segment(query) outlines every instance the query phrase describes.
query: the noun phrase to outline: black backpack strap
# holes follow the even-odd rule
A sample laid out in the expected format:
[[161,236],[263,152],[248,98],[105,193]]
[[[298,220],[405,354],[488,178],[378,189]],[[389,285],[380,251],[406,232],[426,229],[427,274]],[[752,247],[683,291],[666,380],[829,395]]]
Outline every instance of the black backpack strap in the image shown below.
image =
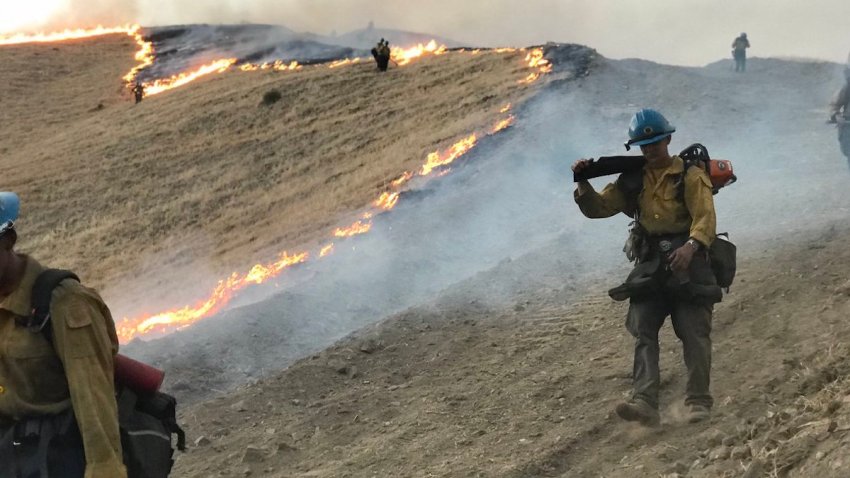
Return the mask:
[[643,168],[622,173],[618,177],[615,183],[617,188],[621,191],[625,198],[626,202],[625,212],[628,216],[637,220],[638,210],[638,198],[643,188]]
[[60,283],[66,279],[73,279],[79,282],[79,277],[71,271],[58,269],[46,269],[37,277],[32,290],[31,302],[32,308],[32,314],[28,321],[27,326],[35,333],[43,333],[48,340],[52,343],[52,329],[47,326],[50,320],[50,305],[53,291]]
[[699,143],[693,143],[678,154],[683,161],[683,171],[675,181],[677,192],[677,199],[684,204],[685,198],[685,179],[688,169],[693,166],[699,166],[706,170],[710,157],[707,148],[703,145]]

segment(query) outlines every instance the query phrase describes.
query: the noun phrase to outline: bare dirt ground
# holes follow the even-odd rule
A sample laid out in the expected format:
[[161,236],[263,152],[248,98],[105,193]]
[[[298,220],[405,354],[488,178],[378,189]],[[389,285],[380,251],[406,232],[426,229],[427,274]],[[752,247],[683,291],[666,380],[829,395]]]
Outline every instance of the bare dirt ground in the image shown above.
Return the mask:
[[717,307],[714,322],[714,393],[718,404],[709,423],[693,425],[682,424],[683,367],[679,343],[668,327],[662,339],[663,427],[655,431],[623,423],[611,413],[615,403],[629,395],[632,341],[622,326],[626,305],[611,302],[603,292],[610,281],[594,280],[571,292],[552,274],[548,286],[517,296],[515,306],[493,309],[460,299],[464,287],[480,287],[506,274],[526,281],[528,264],[545,265],[548,250],[523,257],[458,287],[454,296],[397,315],[293,366],[286,371],[221,398],[185,410],[183,418],[196,445],[178,461],[178,476],[511,476],[701,476],[740,476],[755,455],[765,473],[793,470],[792,476],[814,476],[802,471],[817,467],[821,476],[846,476],[850,463],[840,447],[850,439],[850,389],[844,377],[850,355],[846,318],[850,312],[850,285],[846,271],[850,256],[845,246],[850,232],[843,224],[743,264],[732,293]]
[[[682,424],[683,368],[679,343],[668,327],[662,338],[663,427],[655,431],[623,423],[612,414],[613,405],[630,394],[632,341],[623,327],[626,305],[611,302],[604,291],[619,282],[626,269],[611,273],[599,252],[567,235],[552,244],[503,263],[450,288],[437,299],[393,316],[258,382],[185,409],[183,416],[195,446],[178,461],[178,472],[190,476],[498,476],[502,477],[765,476],[847,476],[848,459],[842,448],[850,439],[847,372],[850,299],[848,279],[846,171],[831,129],[823,125],[834,65],[766,60],[751,62],[752,76],[733,76],[722,63],[699,69],[685,69],[631,60],[598,63],[584,82],[552,86],[566,99],[547,93],[530,122],[537,126],[569,116],[594,119],[584,128],[579,121],[560,131],[568,144],[592,143],[560,153],[575,155],[595,148],[593,138],[622,136],[623,122],[642,99],[679,116],[678,145],[698,139],[735,161],[742,182],[717,197],[721,228],[730,228],[739,241],[739,275],[730,295],[715,308],[713,392],[717,402],[710,422],[694,425]],[[581,228],[616,256],[620,251],[606,233],[624,234],[596,223]],[[483,290],[496,290],[502,301],[477,301]],[[798,111],[792,122],[781,112]],[[553,155],[562,146],[553,140]]]

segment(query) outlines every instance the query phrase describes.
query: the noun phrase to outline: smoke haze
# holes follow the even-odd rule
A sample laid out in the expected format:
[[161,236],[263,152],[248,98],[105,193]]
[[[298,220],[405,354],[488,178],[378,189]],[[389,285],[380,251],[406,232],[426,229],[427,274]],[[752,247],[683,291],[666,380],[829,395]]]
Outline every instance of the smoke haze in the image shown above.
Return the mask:
[[64,0],[64,7],[52,17],[52,25],[78,26],[82,24],[138,22],[146,26],[186,23],[233,23],[248,22],[281,24],[298,31],[328,34],[365,28],[371,20],[377,27],[429,33],[453,39],[471,46],[526,46],[551,41],[585,44],[612,58],[638,57],[664,63],[687,65],[702,65],[729,56],[731,41],[741,32],[747,32],[752,42],[751,56],[801,57],[845,61],[850,50],[850,3],[845,0],[816,0],[809,2],[778,2],[774,0],[750,0],[746,2],[731,0],[698,1],[650,0],[639,2],[624,2],[620,0],[528,0],[520,9],[514,0],[492,0],[472,3],[447,0],[382,2],[354,0]]

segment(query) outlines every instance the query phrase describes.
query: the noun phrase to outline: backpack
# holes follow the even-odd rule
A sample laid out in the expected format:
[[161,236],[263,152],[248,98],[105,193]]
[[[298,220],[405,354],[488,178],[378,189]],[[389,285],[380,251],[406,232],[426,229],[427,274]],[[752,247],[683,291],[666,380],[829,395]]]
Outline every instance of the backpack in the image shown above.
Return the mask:
[[[685,184],[685,177],[690,167],[698,167],[704,170],[708,176],[712,185],[712,193],[716,194],[723,188],[736,182],[737,178],[734,174],[731,162],[727,160],[718,160],[710,158],[707,148],[701,144],[695,143],[684,149],[679,155],[682,159],[684,164],[683,172],[676,177],[677,199],[684,204]],[[728,290],[734,280],[736,272],[736,247],[729,239],[729,234],[725,232],[717,234],[708,251],[711,267],[717,281],[717,285]],[[627,204],[625,213],[637,220],[638,208],[638,197],[643,188],[643,168],[622,173],[616,181],[616,185],[625,195]]]
[[[176,447],[181,451],[185,451],[185,433],[176,422],[176,399],[172,396],[161,392],[139,393],[120,383],[116,383],[116,397],[118,406],[119,424],[124,462],[129,478],[167,478],[173,465],[172,435],[177,435]],[[32,289],[32,305],[33,313],[29,323],[33,325],[33,330],[44,334],[48,341],[52,343],[52,329],[46,326],[50,319],[50,303],[53,290],[65,279],[80,280],[73,272],[55,269],[47,269],[38,276]]]

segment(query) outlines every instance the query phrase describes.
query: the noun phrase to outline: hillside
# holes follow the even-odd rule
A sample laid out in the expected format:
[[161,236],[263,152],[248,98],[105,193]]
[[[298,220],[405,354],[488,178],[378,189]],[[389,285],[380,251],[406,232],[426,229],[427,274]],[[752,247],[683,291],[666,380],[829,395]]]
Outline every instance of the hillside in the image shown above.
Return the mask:
[[[610,301],[605,292],[614,278],[572,285],[556,274],[537,275],[553,257],[563,257],[562,244],[518,259],[460,287],[446,298],[396,315],[290,367],[287,371],[211,401],[185,409],[182,415],[195,445],[178,460],[178,476],[204,477],[213,475],[286,477],[435,476],[449,477],[638,476],[739,477],[755,456],[762,471],[749,477],[773,476],[775,469],[802,476],[847,476],[850,461],[842,447],[850,435],[850,387],[845,378],[850,360],[850,329],[845,320],[850,312],[850,286],[846,272],[850,258],[844,244],[850,236],[847,226],[840,226],[744,263],[732,293],[718,306],[714,321],[714,394],[717,402],[711,422],[694,426],[681,423],[683,379],[680,345],[668,326],[662,336],[663,427],[656,432],[621,422],[612,412],[615,403],[627,396],[630,383],[632,341],[621,325],[627,307]],[[456,298],[509,276],[521,284],[511,306],[491,307]]]
[[[0,61],[13,66],[0,72],[0,99],[5,103],[0,132],[7,139],[0,164],[5,172],[5,188],[19,192],[25,202],[21,220],[22,247],[47,263],[79,271],[86,281],[103,290],[113,309],[123,313],[153,312],[203,297],[221,277],[276,257],[280,251],[312,246],[385,191],[390,181],[422,165],[426,155],[496,121],[505,104],[519,101],[535,87],[517,83],[526,75],[524,53],[451,54],[422,60],[379,76],[370,62],[339,69],[307,68],[298,72],[230,72],[195,82],[189,87],[152,97],[134,107],[119,80],[131,68],[134,47],[125,35],[61,44],[0,47]],[[281,92],[282,100],[269,107],[259,105],[264,94],[274,88]]]
[[[448,173],[406,191],[398,208],[375,217],[372,233],[351,239],[327,260],[292,268],[279,283],[246,290],[228,311],[160,339],[130,342],[123,350],[167,370],[166,391],[178,395],[191,449],[178,457],[175,476],[378,477],[694,476],[699,477],[848,476],[850,417],[850,324],[848,171],[824,112],[841,70],[831,63],[752,58],[746,76],[731,73],[728,60],[700,68],[683,68],[635,59],[612,61],[578,45],[547,45],[554,73],[531,85],[518,82],[528,74],[523,52],[480,51],[426,57],[381,76],[368,64],[285,72],[227,72],[132,104],[119,79],[132,65],[133,43],[125,36],[59,44],[0,47],[0,82],[3,188],[22,193],[21,249],[52,265],[75,269],[88,283],[102,288],[112,309],[125,313],[178,305],[205,294],[219,278],[290,249],[320,247],[335,227],[348,224],[401,174],[421,167],[428,152],[444,149],[472,131],[488,131],[510,101],[517,123],[503,133],[487,136]],[[720,231],[730,231],[739,251],[739,276],[714,315],[713,416],[706,424],[681,424],[683,380],[680,344],[667,326],[662,337],[663,427],[651,431],[622,423],[612,413],[614,404],[629,395],[632,340],[622,326],[626,304],[611,302],[605,293],[629,271],[621,252],[628,220],[589,221],[573,205],[569,166],[576,158],[620,153],[629,118],[640,106],[658,107],[677,124],[673,150],[698,141],[734,163],[740,181],[716,196]],[[274,88],[282,94],[277,104],[261,105],[263,95]]]
[[[291,476],[567,476],[742,476],[808,476],[811,469],[824,476],[847,476],[845,397],[850,391],[842,376],[847,364],[848,264],[846,218],[850,215],[846,165],[837,150],[833,129],[822,124],[837,65],[755,59],[749,76],[734,76],[725,62],[703,68],[677,68],[638,60],[598,61],[581,81],[556,82],[530,100],[517,127],[485,155],[489,166],[509,167],[518,192],[502,192],[512,198],[528,192],[526,173],[545,191],[552,185],[530,170],[553,172],[561,185],[551,204],[528,200],[525,213],[537,228],[560,217],[562,232],[542,245],[520,249],[493,267],[445,288],[436,298],[387,318],[299,361],[278,375],[267,368],[252,383],[185,409],[183,416],[197,445],[179,459],[178,470],[188,476],[228,475]],[[571,200],[566,168],[576,156],[614,153],[631,111],[645,101],[677,118],[676,147],[702,140],[717,156],[734,160],[740,181],[717,197],[721,230],[730,230],[739,247],[739,276],[731,292],[715,310],[713,392],[718,403],[710,422],[691,426],[681,423],[683,381],[680,345],[668,326],[662,339],[663,428],[652,432],[622,423],[612,413],[615,402],[629,396],[632,340],[622,326],[625,305],[611,302],[605,294],[628,270],[620,253],[626,221],[589,221],[579,218]],[[268,324],[309,326],[304,309],[290,317],[283,304],[299,304],[293,297],[234,311],[230,323],[247,317],[254,339],[228,341],[236,350],[255,344],[254,358],[286,352],[263,341]],[[176,364],[204,364],[203,356],[222,357],[222,368],[240,354],[202,346],[204,352],[168,359],[183,387],[192,382]],[[477,182],[491,182],[483,163],[462,174]],[[456,200],[475,210],[475,194],[458,194]],[[530,239],[541,232],[517,226]],[[804,111],[790,122],[786,111]]]

